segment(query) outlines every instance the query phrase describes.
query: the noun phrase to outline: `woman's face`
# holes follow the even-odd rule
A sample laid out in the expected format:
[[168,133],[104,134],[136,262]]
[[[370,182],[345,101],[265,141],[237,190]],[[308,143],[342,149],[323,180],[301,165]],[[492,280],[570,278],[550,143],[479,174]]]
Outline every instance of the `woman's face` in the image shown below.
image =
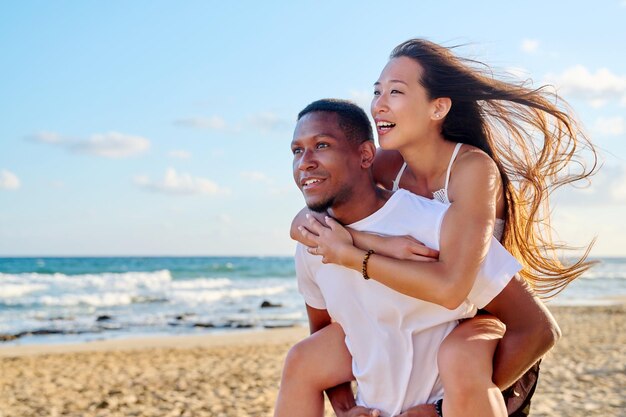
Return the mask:
[[380,146],[384,149],[400,149],[426,136],[430,129],[434,129],[435,125],[432,119],[435,113],[434,106],[429,98],[426,90],[419,82],[422,72],[422,66],[412,59],[407,57],[398,57],[390,60],[383,70],[378,80],[374,85],[374,95],[371,105],[371,112],[376,124]]

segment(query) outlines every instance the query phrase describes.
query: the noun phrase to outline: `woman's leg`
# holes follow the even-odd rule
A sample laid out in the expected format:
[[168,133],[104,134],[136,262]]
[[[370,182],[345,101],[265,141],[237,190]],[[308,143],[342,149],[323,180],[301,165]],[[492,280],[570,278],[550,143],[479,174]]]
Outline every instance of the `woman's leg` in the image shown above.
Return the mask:
[[438,366],[444,388],[443,415],[447,417],[507,417],[507,412],[502,393],[492,380],[494,353],[499,341],[505,333],[505,327],[498,319],[489,315],[480,315],[463,322],[443,341],[438,354]]
[[274,415],[276,417],[323,417],[324,398],[323,394],[324,390],[352,380],[352,358],[345,344],[345,335],[341,326],[336,323],[332,323],[293,346],[286,357]]

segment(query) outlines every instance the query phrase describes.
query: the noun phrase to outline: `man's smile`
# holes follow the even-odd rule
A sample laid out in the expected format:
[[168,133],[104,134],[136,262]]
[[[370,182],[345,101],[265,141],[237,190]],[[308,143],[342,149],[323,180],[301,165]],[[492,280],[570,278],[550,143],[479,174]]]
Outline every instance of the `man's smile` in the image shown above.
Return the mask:
[[325,181],[325,178],[310,176],[311,177],[302,178],[300,181],[301,187],[302,185],[302,190],[309,190],[313,189],[317,187]]

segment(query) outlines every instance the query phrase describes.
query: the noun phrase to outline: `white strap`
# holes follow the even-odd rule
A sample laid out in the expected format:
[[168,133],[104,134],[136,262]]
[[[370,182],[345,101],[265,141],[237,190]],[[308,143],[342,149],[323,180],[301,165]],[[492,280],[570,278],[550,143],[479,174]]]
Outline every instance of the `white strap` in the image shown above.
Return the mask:
[[393,182],[392,187],[392,191],[396,191],[400,188],[399,187],[400,180],[407,166],[407,164],[408,163],[404,162],[397,175],[395,180]]
[[445,183],[445,187],[444,187],[446,195],[447,195],[447,193],[449,181],[451,170],[452,165],[462,145],[462,143],[457,143],[454,150],[450,160],[449,165],[447,169],[447,171]]

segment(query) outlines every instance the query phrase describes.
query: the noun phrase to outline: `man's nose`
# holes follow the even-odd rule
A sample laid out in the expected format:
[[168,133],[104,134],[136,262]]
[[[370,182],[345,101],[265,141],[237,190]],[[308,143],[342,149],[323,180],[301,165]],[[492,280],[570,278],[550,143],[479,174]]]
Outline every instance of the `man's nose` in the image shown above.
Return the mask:
[[304,150],[298,162],[298,170],[305,171],[316,167],[317,163],[314,152],[310,150]]

